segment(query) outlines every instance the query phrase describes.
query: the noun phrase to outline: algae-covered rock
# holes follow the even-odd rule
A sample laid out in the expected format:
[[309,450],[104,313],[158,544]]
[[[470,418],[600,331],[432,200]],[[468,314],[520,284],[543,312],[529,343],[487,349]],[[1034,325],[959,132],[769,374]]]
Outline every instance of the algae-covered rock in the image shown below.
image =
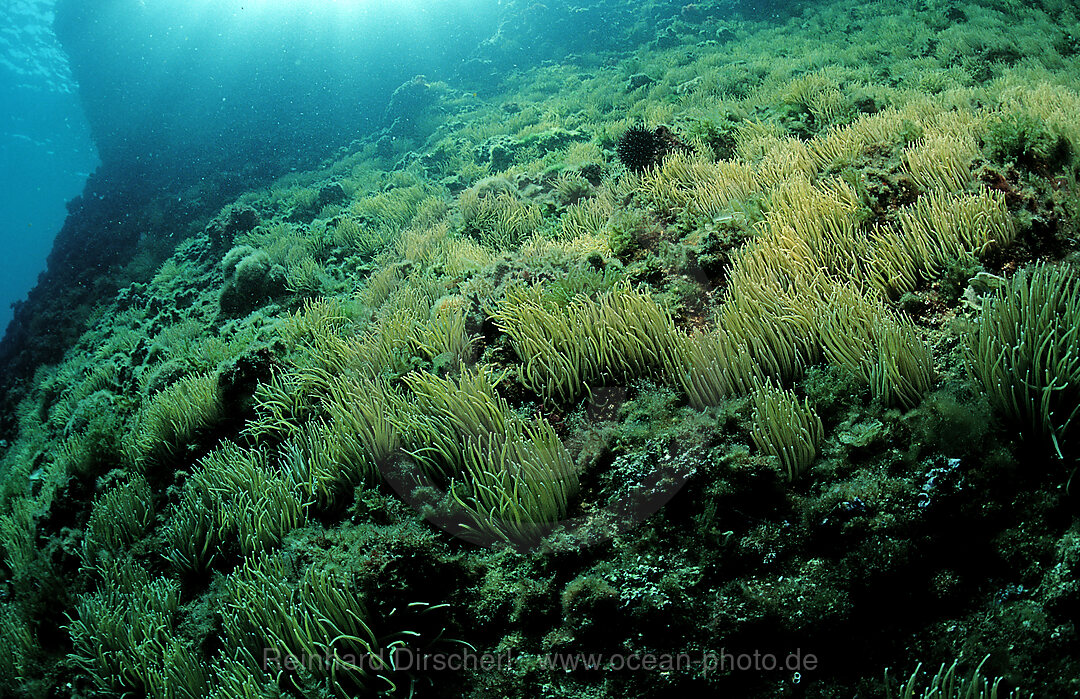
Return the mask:
[[243,315],[267,303],[275,296],[285,292],[285,270],[279,265],[272,265],[267,252],[244,245],[232,249],[224,257],[221,264],[222,270],[225,275],[225,282],[220,295],[220,308],[224,315]]

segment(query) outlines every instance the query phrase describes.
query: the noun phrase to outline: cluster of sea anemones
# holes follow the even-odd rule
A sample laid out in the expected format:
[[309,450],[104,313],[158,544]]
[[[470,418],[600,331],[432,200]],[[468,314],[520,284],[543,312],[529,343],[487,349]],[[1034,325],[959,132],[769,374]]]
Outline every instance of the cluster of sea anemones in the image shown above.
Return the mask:
[[667,154],[676,150],[691,151],[691,147],[679,140],[671,130],[664,126],[660,126],[655,129],[649,129],[642,125],[637,125],[629,128],[619,139],[616,148],[619,159],[629,170],[641,172],[661,162]]

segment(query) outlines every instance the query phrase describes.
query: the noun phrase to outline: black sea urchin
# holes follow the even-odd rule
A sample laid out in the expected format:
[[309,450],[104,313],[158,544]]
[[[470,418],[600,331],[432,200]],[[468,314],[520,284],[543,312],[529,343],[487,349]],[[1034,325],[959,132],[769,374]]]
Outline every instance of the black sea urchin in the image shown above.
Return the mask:
[[661,156],[660,149],[662,145],[661,140],[654,131],[640,125],[629,128],[619,139],[617,146],[617,154],[620,160],[630,171],[642,171],[657,163]]
[[617,142],[617,154],[622,163],[630,170],[639,172],[661,162],[667,154],[676,151],[693,152],[693,148],[682,142],[667,126],[659,126],[652,131],[641,125],[630,127]]

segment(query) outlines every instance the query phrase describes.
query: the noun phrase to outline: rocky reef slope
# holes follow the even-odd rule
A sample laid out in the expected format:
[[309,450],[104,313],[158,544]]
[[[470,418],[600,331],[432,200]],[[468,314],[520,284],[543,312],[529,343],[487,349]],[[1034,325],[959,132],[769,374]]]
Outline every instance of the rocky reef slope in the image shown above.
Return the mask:
[[[238,197],[195,225],[147,281],[129,283],[95,306],[61,362],[41,365],[22,391],[0,465],[0,681],[8,696],[299,697],[390,695],[495,697],[802,696],[988,696],[1075,695],[1080,537],[1075,490],[1080,396],[1077,157],[1080,150],[1078,18],[1060,3],[1030,6],[840,2],[808,9],[790,20],[737,19],[688,4],[637,51],[589,53],[507,76],[493,95],[420,79],[409,87],[425,109],[400,131],[367,140],[324,166]],[[659,132],[670,146],[622,164],[619,139],[637,127]]]

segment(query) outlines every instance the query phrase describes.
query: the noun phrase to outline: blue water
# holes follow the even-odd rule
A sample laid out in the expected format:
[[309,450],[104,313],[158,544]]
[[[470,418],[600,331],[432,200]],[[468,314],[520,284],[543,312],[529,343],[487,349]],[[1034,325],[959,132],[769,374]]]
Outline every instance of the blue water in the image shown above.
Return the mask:
[[11,303],[24,298],[42,269],[54,238],[66,215],[65,203],[81,191],[87,175],[99,163],[65,56],[52,32],[53,0],[6,0],[0,6],[0,181],[0,334],[11,319]]

